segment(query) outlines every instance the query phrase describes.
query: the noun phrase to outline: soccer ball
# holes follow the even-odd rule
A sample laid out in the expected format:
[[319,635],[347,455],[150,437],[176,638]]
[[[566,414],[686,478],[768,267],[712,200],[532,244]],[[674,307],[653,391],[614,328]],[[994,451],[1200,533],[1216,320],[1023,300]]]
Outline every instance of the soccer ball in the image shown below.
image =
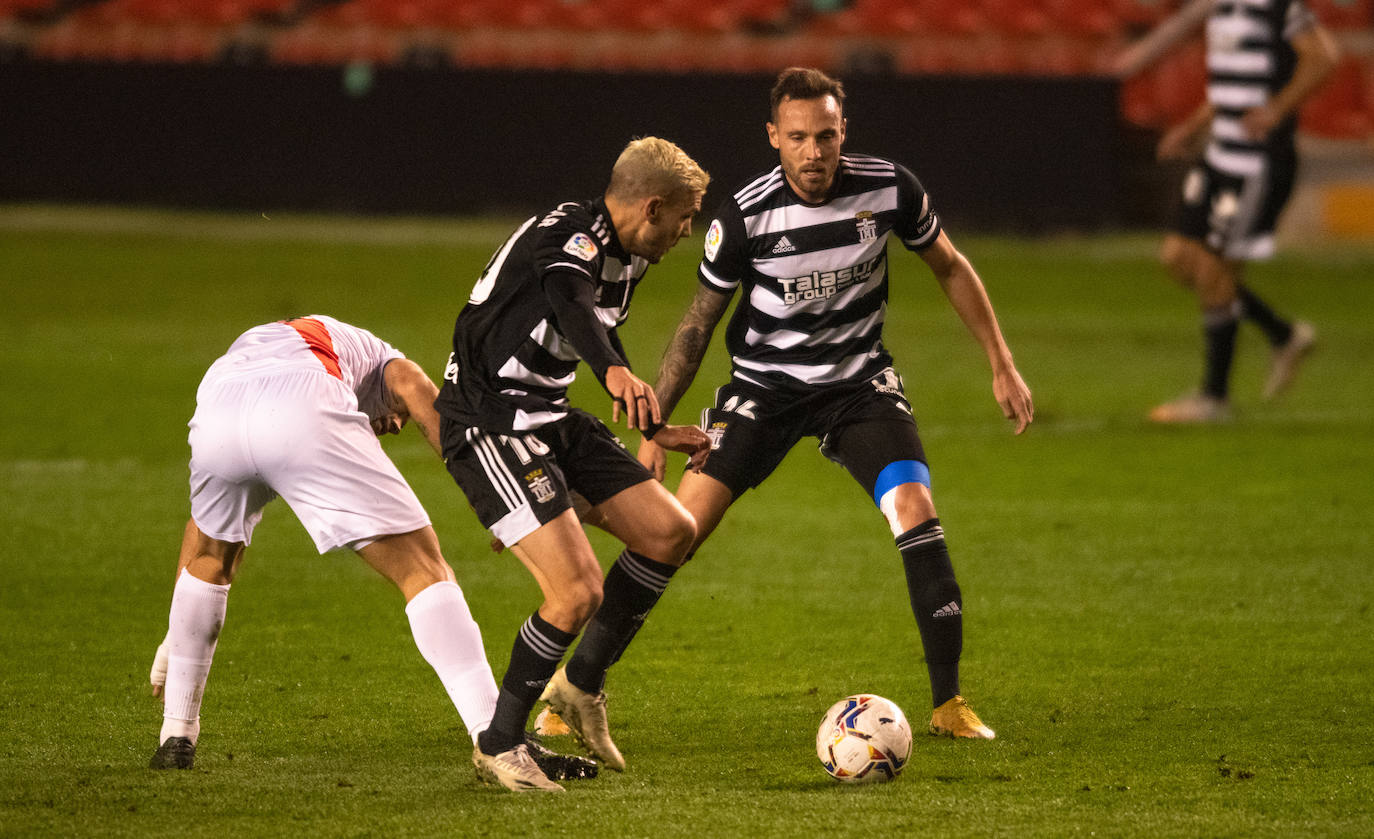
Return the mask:
[[837,780],[848,783],[860,783],[892,780],[901,772],[909,757],[912,744],[911,729],[901,709],[891,701],[876,695],[860,694],[847,697],[834,704],[823,717],[816,738],[817,755],[824,769]]

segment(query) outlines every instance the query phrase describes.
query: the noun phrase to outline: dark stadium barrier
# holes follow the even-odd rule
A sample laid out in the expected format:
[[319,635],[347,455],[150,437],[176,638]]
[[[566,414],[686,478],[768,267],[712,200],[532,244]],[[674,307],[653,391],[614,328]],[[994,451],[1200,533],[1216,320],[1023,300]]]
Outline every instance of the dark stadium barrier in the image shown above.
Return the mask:
[[[398,68],[100,64],[17,61],[0,71],[0,201],[130,203],[205,208],[383,213],[460,214],[528,211],[553,201],[597,194],[618,151],[633,136],[660,135],[679,143],[714,176],[707,208],[749,176],[777,162],[765,136],[769,76],[557,73]],[[1133,154],[1119,123],[1116,83],[1095,78],[848,77],[848,150],[893,156],[913,168],[956,229],[1038,232],[1112,227],[1131,214],[1122,197]]]

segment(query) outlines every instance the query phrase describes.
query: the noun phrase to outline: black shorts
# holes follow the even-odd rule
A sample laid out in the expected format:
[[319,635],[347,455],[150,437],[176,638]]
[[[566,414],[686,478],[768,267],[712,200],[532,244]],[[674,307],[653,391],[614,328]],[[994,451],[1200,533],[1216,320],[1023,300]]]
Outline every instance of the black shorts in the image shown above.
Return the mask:
[[1211,250],[1228,259],[1245,261],[1269,258],[1274,252],[1274,233],[1278,219],[1292,192],[1296,171],[1296,153],[1287,148],[1280,148],[1263,154],[1255,153],[1256,171],[1248,175],[1231,174],[1217,169],[1204,159],[1193,166],[1185,176],[1182,186],[1182,198],[1176,230],[1182,235],[1202,242]]
[[712,438],[713,450],[702,472],[726,484],[735,498],[763,482],[803,436],[818,437],[822,454],[846,468],[871,497],[885,469],[896,463],[915,463],[927,482],[926,458],[911,409],[903,391],[901,378],[889,367],[872,379],[818,387],[801,393],[777,391],[734,380],[718,390],[715,407],[704,412],[702,429]]
[[481,523],[506,545],[513,545],[572,506],[569,490],[576,491],[594,506],[629,488],[653,477],[598,418],[573,408],[565,418],[523,434],[499,434],[461,425],[446,418],[441,419],[441,436],[447,468],[476,512]]

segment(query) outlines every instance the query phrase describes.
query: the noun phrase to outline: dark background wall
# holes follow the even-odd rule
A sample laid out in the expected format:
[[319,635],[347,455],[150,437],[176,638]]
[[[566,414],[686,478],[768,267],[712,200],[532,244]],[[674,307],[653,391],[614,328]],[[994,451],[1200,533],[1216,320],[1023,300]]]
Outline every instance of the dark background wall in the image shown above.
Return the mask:
[[[19,62],[0,67],[0,200],[89,201],[221,208],[441,214],[529,210],[550,202],[597,194],[619,149],[633,136],[653,134],[675,140],[714,175],[708,207],[745,179],[777,162],[764,133],[770,76],[737,76],[500,72],[391,68],[98,65]],[[1121,188],[1131,156],[1118,125],[1116,85],[1096,79],[854,77],[847,80],[848,150],[894,156],[917,172],[949,221],[971,228],[1040,232],[1064,228],[1099,229],[1122,221]]]

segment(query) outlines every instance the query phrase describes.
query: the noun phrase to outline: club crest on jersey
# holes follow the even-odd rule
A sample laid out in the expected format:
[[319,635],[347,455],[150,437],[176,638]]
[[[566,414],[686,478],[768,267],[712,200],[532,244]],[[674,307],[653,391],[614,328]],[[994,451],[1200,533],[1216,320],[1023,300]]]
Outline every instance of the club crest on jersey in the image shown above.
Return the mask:
[[858,239],[860,243],[874,241],[877,236],[877,223],[871,211],[864,210],[856,214],[856,227],[858,235]]
[[526,484],[538,503],[546,503],[555,497],[555,492],[552,480],[542,469],[537,469],[525,475]]
[[583,233],[575,233],[566,243],[561,250],[583,261],[592,262],[596,258],[598,251],[597,245],[590,237]]
[[704,253],[708,261],[714,261],[723,242],[723,227],[718,219],[714,219],[709,227],[705,237]]

